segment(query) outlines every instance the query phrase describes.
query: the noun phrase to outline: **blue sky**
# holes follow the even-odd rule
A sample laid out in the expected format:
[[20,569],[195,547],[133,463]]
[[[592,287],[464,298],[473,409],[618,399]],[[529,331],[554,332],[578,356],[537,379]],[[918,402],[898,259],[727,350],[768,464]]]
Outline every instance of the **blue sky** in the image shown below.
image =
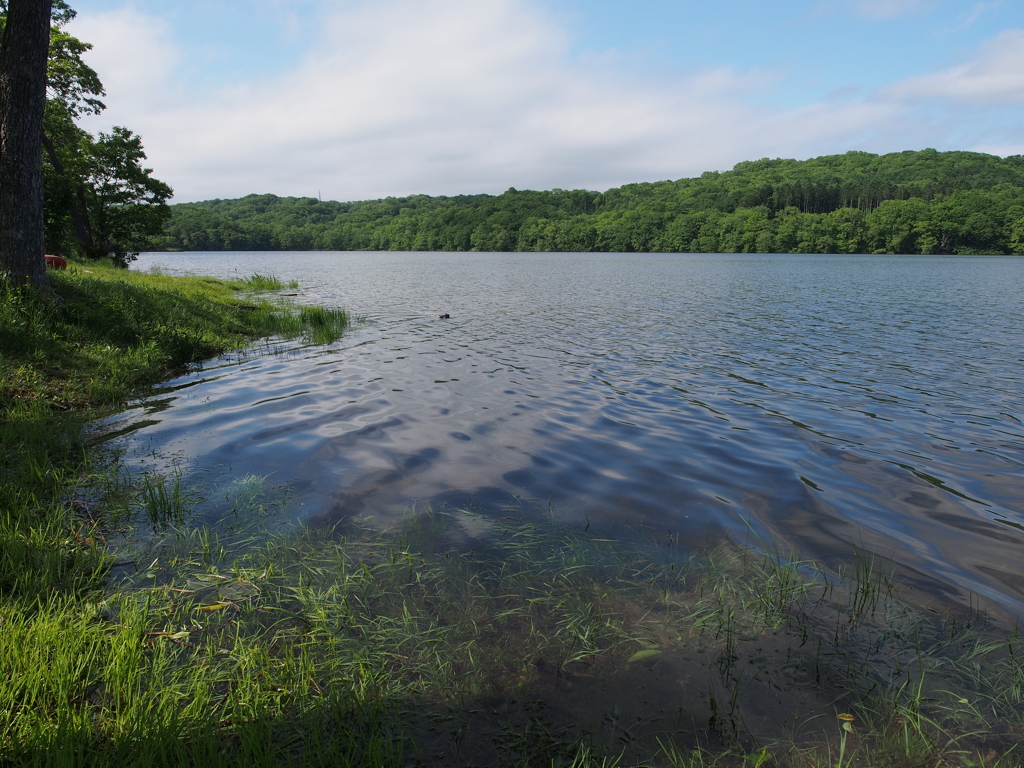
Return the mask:
[[497,193],[507,188],[606,188],[624,183],[690,176],[764,156],[804,158],[854,149],[881,152],[930,147],[1010,154],[1024,153],[1024,4],[1017,0],[807,0],[625,3],[608,0],[151,0],[79,0],[71,32],[95,45],[88,58],[106,84],[108,111],[87,124],[92,131],[123,124],[141,134],[156,174],[174,186],[178,202],[265,192],[346,200],[409,194]]

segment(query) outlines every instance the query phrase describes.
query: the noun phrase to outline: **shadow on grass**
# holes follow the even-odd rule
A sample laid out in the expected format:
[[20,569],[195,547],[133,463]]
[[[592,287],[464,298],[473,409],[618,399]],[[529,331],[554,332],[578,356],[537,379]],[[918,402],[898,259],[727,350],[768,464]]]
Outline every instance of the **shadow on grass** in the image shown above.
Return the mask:
[[11,406],[39,401],[58,411],[117,403],[137,388],[159,381],[188,365],[241,346],[253,338],[267,336],[304,337],[309,343],[324,344],[337,340],[348,326],[349,316],[342,310],[318,307],[296,307],[251,296],[240,302],[237,292],[273,288],[271,279],[261,275],[259,281],[223,281],[210,278],[172,278],[96,267],[88,273],[78,269],[52,276],[54,290],[63,300],[63,305],[46,301],[29,289],[0,286],[0,386],[8,406],[6,419],[17,418]]
[[922,617],[899,602],[891,578],[868,561],[847,579],[817,572],[790,556],[726,547],[694,555],[639,529],[610,539],[560,527],[528,510],[436,510],[410,516],[397,531],[378,533],[349,520],[345,529],[268,533],[273,516],[257,478],[242,478],[250,503],[263,503],[264,515],[230,514],[217,526],[195,525],[184,519],[151,522],[116,554],[125,563],[102,600],[54,602],[30,620],[17,612],[2,617],[10,648],[24,649],[1,665],[14,672],[0,686],[8,758],[27,764],[295,765],[761,765],[771,759],[782,765],[1008,765],[1022,729],[1021,674],[1013,636],[1001,637],[975,617]]

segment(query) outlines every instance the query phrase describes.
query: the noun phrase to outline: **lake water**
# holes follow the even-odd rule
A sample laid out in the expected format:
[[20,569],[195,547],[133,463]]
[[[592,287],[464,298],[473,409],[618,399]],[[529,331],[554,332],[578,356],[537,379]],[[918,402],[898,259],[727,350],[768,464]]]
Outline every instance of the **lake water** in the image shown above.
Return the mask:
[[414,505],[475,504],[496,514],[513,504],[540,501],[565,521],[606,529],[635,524],[700,545],[725,531],[741,541],[756,536],[835,567],[860,547],[900,564],[900,577],[922,601],[985,604],[1017,615],[1024,605],[1024,258],[770,255],[403,253],[144,253],[134,267],[238,278],[258,271],[301,282],[297,301],[341,306],[360,319],[341,341],[323,348],[287,343],[285,354],[228,356],[180,378],[103,427],[131,432],[120,437],[130,464],[262,474],[289,488],[296,512],[320,523],[360,516],[386,526]]

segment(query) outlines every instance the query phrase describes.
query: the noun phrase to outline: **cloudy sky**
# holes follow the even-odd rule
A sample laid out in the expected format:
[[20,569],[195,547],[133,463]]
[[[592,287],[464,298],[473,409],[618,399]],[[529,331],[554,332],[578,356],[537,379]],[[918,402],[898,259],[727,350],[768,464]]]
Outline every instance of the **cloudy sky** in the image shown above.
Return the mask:
[[499,193],[509,187],[604,189],[630,182],[680,178],[766,156],[805,158],[855,149],[882,152],[929,147],[1024,154],[1024,2],[1016,0],[569,0],[71,0],[79,14],[69,31],[95,46],[87,57],[106,85],[108,111],[85,125],[95,132],[122,124],[141,134],[156,176],[175,187],[177,202],[268,192],[348,200],[415,194]]

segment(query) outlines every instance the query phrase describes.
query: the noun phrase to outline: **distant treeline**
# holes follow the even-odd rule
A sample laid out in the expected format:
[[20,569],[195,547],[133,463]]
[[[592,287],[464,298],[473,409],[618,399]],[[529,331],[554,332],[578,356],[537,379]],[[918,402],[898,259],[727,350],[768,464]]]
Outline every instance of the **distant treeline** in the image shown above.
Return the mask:
[[164,236],[153,246],[170,250],[337,250],[715,252],[1024,254],[1024,156],[1000,157],[970,152],[939,152],[931,149],[881,155],[856,151],[804,161],[774,159],[740,163],[728,172],[707,172],[698,178],[627,185],[601,193],[582,190],[520,191],[513,188],[502,194],[447,197],[415,196],[346,203],[266,195],[174,205]]

